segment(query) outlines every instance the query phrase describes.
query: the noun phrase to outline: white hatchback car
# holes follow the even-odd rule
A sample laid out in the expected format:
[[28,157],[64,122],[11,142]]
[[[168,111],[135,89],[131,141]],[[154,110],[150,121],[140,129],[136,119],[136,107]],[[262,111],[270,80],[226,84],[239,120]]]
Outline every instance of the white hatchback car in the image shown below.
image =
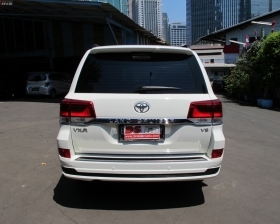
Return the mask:
[[189,48],[164,46],[135,45],[131,46],[112,46],[96,47],[87,51],[79,64],[69,92],[61,103],[60,110],[60,128],[57,138],[59,157],[63,173],[66,177],[81,180],[140,181],[166,181],[199,180],[217,176],[220,171],[225,143],[222,126],[222,102],[214,95],[206,72],[197,54]]

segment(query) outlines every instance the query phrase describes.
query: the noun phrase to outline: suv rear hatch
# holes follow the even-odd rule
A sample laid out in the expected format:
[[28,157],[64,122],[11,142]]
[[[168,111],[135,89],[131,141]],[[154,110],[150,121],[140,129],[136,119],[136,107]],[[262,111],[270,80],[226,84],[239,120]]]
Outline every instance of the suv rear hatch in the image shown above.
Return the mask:
[[70,122],[73,147],[77,154],[89,154],[93,153],[112,154],[164,154],[168,153],[189,154],[206,153],[210,142],[213,119],[221,117],[221,103],[217,100],[212,100],[208,93],[203,74],[195,56],[186,54],[170,53],[129,52],[125,53],[109,53],[89,54],[78,78],[74,93],[70,95],[61,103],[61,117],[63,122]]
[[39,91],[40,89],[40,87],[44,86],[46,82],[47,77],[45,73],[40,73],[41,72],[37,73],[30,73],[27,75],[27,79],[26,83],[28,88],[29,88],[30,91]]

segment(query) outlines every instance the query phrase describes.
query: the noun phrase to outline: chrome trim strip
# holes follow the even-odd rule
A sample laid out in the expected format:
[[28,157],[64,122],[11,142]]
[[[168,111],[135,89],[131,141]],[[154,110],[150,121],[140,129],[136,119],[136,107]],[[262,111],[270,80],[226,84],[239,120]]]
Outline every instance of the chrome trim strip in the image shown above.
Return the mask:
[[101,154],[90,154],[88,155],[84,155],[74,160],[78,161],[95,162],[129,162],[127,163],[134,162],[195,162],[202,161],[200,162],[207,161],[207,159],[201,155],[193,156],[180,154],[176,155],[163,155],[165,154],[157,155],[138,155],[140,154],[134,155],[127,155]]
[[[65,122],[66,123],[64,124],[70,124],[80,126],[86,126],[92,124],[163,124],[167,125],[172,124],[184,124],[196,126],[207,126],[218,125],[222,124],[222,122],[216,123],[208,122],[204,122],[194,121],[187,119],[181,119],[161,118],[156,118],[158,119],[150,118],[131,119],[119,118],[95,118],[97,119],[93,119],[82,121],[75,121],[74,123],[72,118],[70,123]],[[60,122],[63,124],[64,122]]]
[[199,162],[208,161],[205,159],[172,159],[174,160],[169,159],[165,160],[159,159],[158,160],[154,159],[146,160],[148,159],[132,159],[134,160],[128,159],[107,159],[89,158],[82,157],[77,159],[76,160],[76,161],[93,162],[110,162],[135,163],[141,163],[146,162],[144,163],[149,163],[160,162],[158,163],[165,162]]
[[153,154],[114,154],[92,153],[84,153],[80,154],[78,153],[75,155],[82,157],[89,157],[112,158],[137,158],[137,159],[141,158],[145,159],[146,158],[150,158],[154,159],[161,158],[159,159],[166,158],[204,158],[205,160],[205,154],[197,153],[192,153],[186,154],[180,153],[171,153]]
[[185,123],[191,123],[193,122],[187,119],[179,119],[161,118],[155,118],[157,119],[151,118],[139,118],[135,119],[117,118],[112,118],[108,119],[96,118],[98,119],[93,119],[86,123],[105,123],[124,124],[166,124]]

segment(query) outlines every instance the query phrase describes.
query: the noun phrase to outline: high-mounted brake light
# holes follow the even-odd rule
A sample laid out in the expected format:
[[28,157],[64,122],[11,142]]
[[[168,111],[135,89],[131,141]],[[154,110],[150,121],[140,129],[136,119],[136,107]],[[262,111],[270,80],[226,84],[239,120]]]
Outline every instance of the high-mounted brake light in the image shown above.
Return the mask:
[[202,101],[192,102],[190,105],[187,118],[191,120],[195,120],[195,122],[204,122],[221,123],[223,114],[222,111],[222,104],[220,100],[209,100],[205,101]]
[[68,122],[66,123],[73,122],[83,122],[89,119],[93,119],[97,117],[96,116],[93,102],[89,101],[79,100],[63,99],[60,105],[60,112],[61,122],[63,123]]

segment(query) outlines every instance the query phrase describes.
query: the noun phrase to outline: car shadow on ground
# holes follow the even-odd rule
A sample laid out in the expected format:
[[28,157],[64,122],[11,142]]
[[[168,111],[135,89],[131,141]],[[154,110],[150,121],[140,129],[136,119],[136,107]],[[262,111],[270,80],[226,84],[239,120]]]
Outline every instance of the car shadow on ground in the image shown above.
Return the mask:
[[97,181],[89,182],[77,181],[66,178],[62,175],[57,185],[54,190],[54,195],[53,197],[54,201],[62,206],[71,208],[88,209],[111,210],[138,210],[163,209],[189,207],[204,204],[204,197],[202,189],[206,184],[201,181],[189,182],[186,181],[182,182],[125,182],[107,182]]

